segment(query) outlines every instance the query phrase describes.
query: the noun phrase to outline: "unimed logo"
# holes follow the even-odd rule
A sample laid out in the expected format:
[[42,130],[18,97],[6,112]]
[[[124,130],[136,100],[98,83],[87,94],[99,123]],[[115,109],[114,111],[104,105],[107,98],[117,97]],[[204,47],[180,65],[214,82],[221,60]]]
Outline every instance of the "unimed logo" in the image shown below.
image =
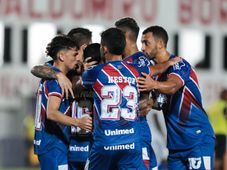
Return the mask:
[[132,144],[126,144],[118,145],[108,146],[104,146],[104,150],[126,150],[135,149],[135,143],[130,143]]

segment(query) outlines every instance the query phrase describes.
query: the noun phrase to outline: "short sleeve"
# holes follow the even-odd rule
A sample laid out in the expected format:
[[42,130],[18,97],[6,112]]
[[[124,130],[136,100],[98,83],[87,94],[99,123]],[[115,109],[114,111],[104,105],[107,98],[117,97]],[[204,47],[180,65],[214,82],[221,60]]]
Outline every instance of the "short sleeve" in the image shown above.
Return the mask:
[[169,71],[169,75],[174,75],[179,77],[183,84],[184,86],[186,80],[187,81],[189,79],[190,75],[191,66],[184,60],[181,61],[170,67]]
[[60,98],[64,97],[62,95],[62,91],[57,81],[58,80],[48,80],[46,81],[46,85],[45,87],[48,93],[48,96],[55,96]]

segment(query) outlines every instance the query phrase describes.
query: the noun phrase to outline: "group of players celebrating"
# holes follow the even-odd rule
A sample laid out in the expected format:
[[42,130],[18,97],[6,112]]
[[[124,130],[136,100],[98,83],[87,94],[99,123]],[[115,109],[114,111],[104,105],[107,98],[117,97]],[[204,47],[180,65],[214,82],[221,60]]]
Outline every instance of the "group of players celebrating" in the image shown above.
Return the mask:
[[38,157],[42,170],[79,170],[83,169],[90,170],[158,170],[155,154],[151,145],[151,133],[146,118],[147,113],[152,109],[158,109],[163,111],[167,130],[167,147],[169,151],[168,160],[168,169],[180,170],[193,169],[213,170],[215,140],[214,133],[203,107],[196,72],[187,61],[168,52],[167,49],[168,35],[165,29],[160,26],[150,26],[143,31],[141,40],[142,46],[141,52],[137,46],[137,40],[139,28],[135,20],[129,17],[124,17],[115,22],[115,27],[109,28],[101,33],[101,44],[91,42],[92,33],[88,29],[82,28],[74,28],[66,35],[58,35],[47,45],[46,52],[53,60],[42,66],[36,66],[32,69],[32,73],[41,79],[37,94],[37,100],[35,126],[34,150]]

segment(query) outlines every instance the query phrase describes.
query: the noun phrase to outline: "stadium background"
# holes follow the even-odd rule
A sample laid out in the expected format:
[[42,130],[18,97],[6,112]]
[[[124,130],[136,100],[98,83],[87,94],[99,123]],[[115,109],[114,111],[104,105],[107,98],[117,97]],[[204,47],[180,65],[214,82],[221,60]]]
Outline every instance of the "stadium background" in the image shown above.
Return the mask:
[[[35,94],[39,79],[35,78],[30,74],[30,70],[34,65],[43,63],[49,59],[45,55],[45,48],[47,44],[56,33],[67,33],[71,28],[78,27],[85,27],[90,29],[93,33],[93,42],[100,42],[99,33],[109,27],[114,26],[114,22],[119,18],[127,16],[135,18],[140,26],[142,31],[147,27],[151,25],[161,25],[168,31],[169,37],[168,50],[185,58],[196,68],[198,75],[205,108],[218,98],[218,95],[222,87],[227,87],[227,0],[173,0],[169,1],[163,0],[0,0],[0,169],[16,167],[24,167],[28,165],[27,159],[27,151],[32,134],[32,117],[35,111]],[[152,129],[152,119],[150,118],[150,124]],[[141,48],[139,36],[138,44]],[[155,131],[152,138],[156,138]],[[163,122],[162,117],[160,117],[160,122]],[[165,131],[164,123],[162,129]]]

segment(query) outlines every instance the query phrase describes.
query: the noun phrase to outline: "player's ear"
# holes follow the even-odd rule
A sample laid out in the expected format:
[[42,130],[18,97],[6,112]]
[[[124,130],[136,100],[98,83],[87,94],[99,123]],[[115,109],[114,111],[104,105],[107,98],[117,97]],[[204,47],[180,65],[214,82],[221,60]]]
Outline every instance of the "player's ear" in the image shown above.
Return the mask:
[[58,53],[58,57],[61,62],[65,61],[64,60],[64,55],[65,55],[63,51],[61,51]]
[[105,46],[103,46],[103,54],[105,54],[109,52],[108,48]]
[[165,45],[163,41],[164,40],[159,39],[157,45],[159,50],[160,49],[161,49],[165,47]]

